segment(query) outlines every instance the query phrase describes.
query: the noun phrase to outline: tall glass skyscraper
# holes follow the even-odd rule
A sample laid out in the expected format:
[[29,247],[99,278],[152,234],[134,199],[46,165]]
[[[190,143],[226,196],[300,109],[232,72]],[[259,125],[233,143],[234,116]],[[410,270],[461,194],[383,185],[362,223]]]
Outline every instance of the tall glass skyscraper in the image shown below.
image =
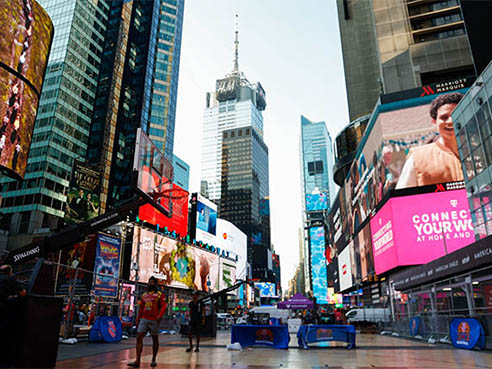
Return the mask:
[[114,206],[132,196],[130,173],[132,169],[137,128],[141,128],[164,153],[167,159],[173,162],[174,128],[183,18],[184,0],[133,0],[131,1],[112,1],[111,6],[103,58],[103,64],[97,92],[98,97],[91,129],[87,158],[89,163],[100,167],[103,171],[101,197],[101,205],[102,211],[108,206]]
[[309,206],[306,202],[306,196],[310,194],[323,192],[328,194],[327,202],[329,206],[336,195],[336,188],[333,179],[333,170],[334,160],[332,139],[326,128],[325,122],[313,122],[301,115],[301,144],[302,186],[304,210]]
[[233,71],[224,78],[216,81],[216,91],[206,93],[206,107],[204,113],[202,143],[201,178],[201,193],[211,200],[218,203],[221,197],[222,153],[222,134],[224,130],[250,126],[254,129],[261,139],[263,139],[263,120],[262,111],[266,108],[265,92],[259,82],[252,85],[238,69],[238,41],[236,32],[236,57]]
[[333,170],[334,160],[332,140],[324,122],[312,122],[301,115],[301,137],[300,142],[302,197],[304,226],[305,232],[304,236],[305,254],[304,265],[306,273],[306,287],[313,292],[319,303],[327,303],[327,275],[325,259],[325,241],[326,235],[325,219],[336,194],[335,184],[333,178]]
[[[74,159],[83,159],[86,151],[96,92],[109,8],[109,1],[68,0],[61,2],[57,0],[38,0],[54,22],[55,33],[47,68],[34,130],[25,179],[19,183],[2,178],[2,227],[13,234],[38,232],[43,229],[56,228],[59,220],[63,217],[67,191]],[[13,238],[9,242],[12,248],[29,240]]]
[[[101,212],[132,196],[129,174],[132,168],[137,127],[141,127],[172,162],[176,103],[184,4],[184,0],[144,0],[108,1],[66,0],[62,2],[53,0],[40,0],[40,4],[46,9],[55,26],[55,34],[43,87],[25,180],[18,183],[4,180],[2,190],[4,196],[2,226],[14,235],[19,234],[19,243],[25,243],[36,234],[55,229],[64,217],[65,203],[74,160],[85,162],[101,170]],[[10,248],[16,247],[16,240],[10,238]]]

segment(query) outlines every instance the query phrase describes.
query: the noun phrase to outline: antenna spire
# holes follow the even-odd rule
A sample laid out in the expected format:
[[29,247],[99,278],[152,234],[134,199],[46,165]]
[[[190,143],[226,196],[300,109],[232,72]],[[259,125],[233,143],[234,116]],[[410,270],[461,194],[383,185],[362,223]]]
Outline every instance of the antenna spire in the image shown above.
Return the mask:
[[239,59],[238,50],[239,45],[238,36],[238,14],[236,13],[236,20],[235,39],[235,43],[234,41],[235,46],[235,50],[234,67],[233,72],[235,73],[239,73],[239,64],[238,57]]

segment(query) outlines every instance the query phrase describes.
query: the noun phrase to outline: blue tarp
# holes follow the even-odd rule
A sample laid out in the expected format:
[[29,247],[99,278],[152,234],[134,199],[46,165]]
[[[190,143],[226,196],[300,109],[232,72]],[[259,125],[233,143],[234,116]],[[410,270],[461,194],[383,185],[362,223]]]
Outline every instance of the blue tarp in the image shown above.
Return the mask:
[[107,343],[120,341],[122,338],[122,326],[119,317],[115,316],[102,316],[97,318],[89,334],[89,342],[107,342]]
[[450,324],[450,335],[453,346],[458,347],[456,348],[472,349],[477,346],[482,350],[485,346],[485,333],[482,325],[477,319],[473,318],[454,318]]
[[278,349],[287,349],[290,339],[290,337],[287,325],[233,325],[231,335],[231,343],[239,342],[244,347],[256,345],[263,345]]
[[351,349],[356,346],[356,334],[355,327],[351,325],[304,325],[299,328],[297,335],[299,346],[307,349],[309,343],[325,342],[330,341],[341,341],[348,343],[347,348]]

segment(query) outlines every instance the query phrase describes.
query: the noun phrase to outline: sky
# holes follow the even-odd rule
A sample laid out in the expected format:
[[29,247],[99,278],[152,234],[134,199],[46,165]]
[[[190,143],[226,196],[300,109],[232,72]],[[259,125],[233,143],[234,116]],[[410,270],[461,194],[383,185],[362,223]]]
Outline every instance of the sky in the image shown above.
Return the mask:
[[190,165],[190,192],[199,192],[201,164],[200,160],[203,117],[206,92],[215,91],[215,81],[233,70],[234,48],[235,14],[239,13],[239,68],[251,83],[260,82],[265,89],[267,106],[263,113],[264,123],[264,139],[269,149],[271,225],[271,240],[275,250],[280,255],[282,288],[286,290],[299,262],[299,244],[298,229],[302,227],[302,214],[299,146],[300,134],[300,116],[303,115],[314,122],[325,121],[332,140],[349,121],[336,4],[335,0],[310,0],[302,3],[297,0],[185,0],[185,7],[176,117],[174,153]]

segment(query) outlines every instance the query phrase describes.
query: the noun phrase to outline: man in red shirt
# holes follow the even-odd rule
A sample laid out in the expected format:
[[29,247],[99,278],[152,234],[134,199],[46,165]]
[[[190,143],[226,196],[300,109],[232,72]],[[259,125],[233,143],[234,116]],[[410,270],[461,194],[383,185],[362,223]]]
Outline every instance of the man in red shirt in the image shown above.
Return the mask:
[[157,366],[156,359],[159,347],[159,342],[158,337],[160,324],[166,308],[166,304],[163,293],[157,289],[157,280],[155,277],[151,277],[148,282],[148,287],[147,292],[143,294],[139,303],[139,311],[136,322],[137,330],[136,359],[133,363],[129,363],[128,366],[137,368],[140,366],[140,362],[143,346],[143,339],[147,332],[150,332],[153,342],[153,354],[150,366],[153,367]]

